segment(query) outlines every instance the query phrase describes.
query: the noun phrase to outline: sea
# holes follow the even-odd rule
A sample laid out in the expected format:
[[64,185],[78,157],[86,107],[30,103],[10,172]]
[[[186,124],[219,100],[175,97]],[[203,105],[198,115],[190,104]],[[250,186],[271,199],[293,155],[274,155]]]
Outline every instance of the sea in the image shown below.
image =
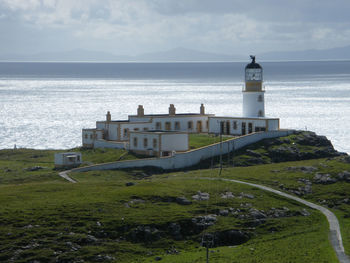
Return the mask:
[[[147,114],[168,112],[169,104],[174,104],[178,113],[199,113],[200,104],[204,103],[206,112],[220,116],[242,116],[242,89],[244,85],[244,68],[248,62],[168,63],[70,63],[44,62],[40,63],[22,62],[0,62],[0,148],[68,149],[82,145],[81,129],[86,128],[94,128],[97,120],[105,120],[106,111],[110,111],[113,120],[126,119],[131,114],[136,114],[138,105],[143,105]],[[261,62],[264,72],[265,99],[266,117],[280,117],[281,128],[285,128],[314,131],[318,134],[327,136],[338,151],[350,153],[350,61]]]

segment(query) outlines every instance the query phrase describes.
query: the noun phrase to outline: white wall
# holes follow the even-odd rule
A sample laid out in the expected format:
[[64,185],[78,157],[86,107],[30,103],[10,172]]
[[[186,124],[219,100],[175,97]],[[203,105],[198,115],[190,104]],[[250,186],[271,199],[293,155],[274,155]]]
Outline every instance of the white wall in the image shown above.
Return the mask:
[[126,142],[118,142],[102,140],[96,140],[94,143],[94,148],[104,148],[121,149],[126,149],[128,147],[128,143]]
[[146,127],[146,129],[150,130],[154,129],[153,126],[154,125],[150,122],[136,122],[132,123],[122,123],[120,124],[121,130],[121,140],[126,141],[130,140],[129,139],[129,135],[125,136],[124,131],[124,129],[129,129],[129,133],[133,131],[135,131],[135,129],[138,129],[138,131],[144,131]]
[[[54,161],[55,165],[61,166],[65,166],[65,165],[69,166],[70,165],[74,165],[81,164],[82,162],[82,156],[80,152],[67,152],[65,153],[55,153],[54,157]],[[75,156],[79,156],[79,161],[77,160],[73,161],[73,162],[68,159],[67,157],[72,155]]]
[[[230,124],[230,134],[233,135],[241,135],[242,133],[242,123],[246,123],[246,134],[248,133],[249,125],[249,123],[252,123],[252,131],[255,132],[255,128],[258,127],[262,127],[267,128],[266,125],[267,121],[268,123],[268,129],[269,131],[278,130],[279,128],[279,119],[257,118],[251,118],[231,117],[210,117],[209,120],[209,133],[213,133],[218,134],[221,132],[220,129],[220,123],[223,122],[225,123],[225,134],[226,132],[226,126],[228,121]],[[234,122],[236,122],[237,128],[238,129],[234,129]]]
[[[206,123],[208,119],[208,116],[204,115],[190,115],[188,116],[179,116],[159,117],[154,117],[153,120],[153,129],[156,129],[156,122],[160,122],[161,124],[161,129],[165,131],[165,123],[170,121],[171,125],[171,130],[175,132],[175,122],[179,122],[181,128],[177,131],[183,131],[192,133],[193,132],[197,132],[197,121],[201,121],[202,123],[202,132],[208,132],[207,126]],[[188,124],[189,120],[193,122],[193,128],[189,130],[188,128]]]
[[162,141],[161,146],[161,151],[186,151],[189,149],[188,144],[188,134],[186,133],[184,133],[168,134],[165,133],[161,135],[162,139],[160,140]]
[[[159,141],[159,134],[155,133],[145,133],[131,132],[130,135],[129,146],[130,144],[129,149],[132,150],[140,151],[153,150],[158,151]],[[153,139],[156,139],[157,141],[157,147],[155,148],[153,148]],[[144,145],[144,139],[147,139],[147,143],[148,141],[146,148]],[[137,140],[137,144],[135,147],[134,142],[134,138],[138,139]]]
[[279,119],[272,119],[268,120],[268,129],[269,131],[274,130],[278,130],[279,128]]
[[165,169],[180,169],[193,166],[201,161],[221,154],[225,154],[234,150],[237,150],[245,146],[267,138],[272,138],[284,136],[294,133],[294,130],[278,130],[280,131],[275,131],[255,133],[208,146],[206,147],[194,150],[184,153],[179,153],[171,157],[155,158],[134,160],[115,162],[97,165],[89,166],[71,170],[74,172],[81,172],[95,170],[105,170],[138,167],[153,166]]
[[[243,92],[243,116],[246,117],[263,117],[265,116],[264,97],[264,92]],[[258,101],[259,96],[262,96],[262,101]],[[259,111],[261,110],[262,112],[262,116],[259,116]]]

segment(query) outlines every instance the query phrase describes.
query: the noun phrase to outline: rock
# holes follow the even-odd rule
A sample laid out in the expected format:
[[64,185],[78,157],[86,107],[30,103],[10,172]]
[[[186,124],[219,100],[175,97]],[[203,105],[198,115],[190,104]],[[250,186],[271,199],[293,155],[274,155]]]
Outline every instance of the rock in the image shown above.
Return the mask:
[[238,245],[242,244],[248,241],[250,237],[249,236],[248,234],[240,230],[227,230],[225,231],[215,232],[214,236],[214,245],[215,247],[219,246],[223,246]]
[[292,167],[287,167],[286,170],[289,171],[300,171],[304,173],[311,173],[319,169],[315,168],[317,167],[309,166],[294,166]]
[[229,215],[229,211],[225,209],[224,210],[220,210],[219,213],[220,216],[228,216]]
[[182,239],[181,230],[181,226],[177,223],[173,223],[173,222],[169,224],[168,229],[169,234],[176,240],[180,240]]
[[250,218],[251,216],[254,219],[260,219],[268,217],[266,215],[266,214],[256,209],[252,208],[249,211]]
[[345,156],[341,157],[341,161],[345,163],[350,163],[350,156],[346,155],[348,156]]
[[350,182],[350,172],[346,171],[344,171],[342,172],[337,175],[339,179],[340,180],[348,182]]
[[43,169],[43,167],[39,166],[33,166],[35,167],[30,167],[25,169],[25,170],[30,171],[37,171]]
[[133,242],[146,242],[146,243],[159,240],[161,236],[159,231],[157,228],[149,226],[143,226],[139,225],[141,226],[137,226],[137,228],[131,231],[129,237]]
[[221,198],[225,199],[234,198],[235,196],[231,193],[233,192],[226,192],[222,194],[221,193]]
[[253,199],[256,197],[254,195],[241,192],[240,195],[241,198],[246,198]]
[[287,207],[283,207],[282,209],[271,208],[270,210],[266,212],[267,216],[269,217],[276,218],[287,217],[291,215],[290,211]]
[[314,182],[320,184],[332,184],[337,182],[338,181],[334,178],[332,178],[330,174],[326,174],[316,173],[316,174],[313,179],[314,179]]
[[133,182],[128,182],[124,185],[128,186],[132,186],[136,184]]
[[249,158],[249,159],[245,161],[251,165],[264,164],[264,159],[263,161],[262,157],[251,157],[253,158]]
[[300,213],[302,216],[310,216],[311,214],[309,211],[304,208],[304,209],[301,210]]
[[254,157],[260,158],[263,156],[261,154],[252,150],[247,149],[246,152],[246,154]]
[[184,197],[177,197],[176,200],[177,203],[181,205],[189,205],[193,203],[191,201]]
[[193,199],[198,201],[209,200],[210,196],[209,193],[203,193],[199,191],[198,190],[197,194],[192,196],[192,200]]
[[95,261],[100,262],[111,261],[115,260],[115,258],[111,256],[107,255],[99,255],[101,254],[97,255],[95,258]]
[[162,257],[158,256],[156,258],[155,256],[155,261],[158,261],[162,260]]
[[87,235],[86,237],[81,240],[81,245],[86,244],[90,244],[98,242],[98,240],[95,236],[91,235]]
[[193,227],[194,227],[195,232],[200,232],[208,227],[213,225],[215,224],[217,219],[216,216],[217,215],[208,215],[204,216],[201,216],[194,218],[191,219]]
[[177,254],[179,254],[179,252],[176,248],[172,247],[171,249],[166,250],[166,254],[172,255]]

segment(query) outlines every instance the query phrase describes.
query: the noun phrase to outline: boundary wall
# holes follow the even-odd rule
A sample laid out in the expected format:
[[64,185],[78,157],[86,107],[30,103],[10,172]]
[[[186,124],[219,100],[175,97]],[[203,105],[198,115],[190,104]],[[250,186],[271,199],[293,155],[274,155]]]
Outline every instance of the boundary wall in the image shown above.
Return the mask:
[[99,170],[108,170],[151,166],[161,168],[165,170],[181,169],[183,168],[190,167],[197,164],[201,161],[222,154],[226,154],[244,147],[245,146],[259,141],[264,139],[280,137],[286,136],[294,133],[294,130],[279,130],[277,131],[259,132],[250,134],[229,140],[213,144],[208,146],[182,153],[177,153],[171,157],[152,158],[133,160],[120,161],[100,164],[77,168],[70,170],[73,172],[81,172]]

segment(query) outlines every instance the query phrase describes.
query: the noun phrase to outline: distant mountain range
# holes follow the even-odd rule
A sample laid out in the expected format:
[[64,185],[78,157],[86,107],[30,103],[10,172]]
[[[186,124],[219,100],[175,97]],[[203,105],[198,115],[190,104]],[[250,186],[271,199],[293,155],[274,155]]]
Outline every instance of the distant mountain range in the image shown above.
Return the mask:
[[[0,55],[0,61],[59,61],[57,62],[72,61],[97,62],[97,61],[114,62],[188,62],[193,61],[204,62],[221,61],[225,62],[234,61],[246,61],[249,54],[234,55],[205,52],[184,48],[177,48],[169,50],[132,56],[120,55],[116,55],[108,52],[94,51],[79,49],[69,51],[55,52],[44,52],[30,55],[16,54],[4,54]],[[319,50],[316,49],[300,51],[284,51],[256,54],[259,58],[259,60],[272,61],[308,60],[350,60],[350,46]]]

